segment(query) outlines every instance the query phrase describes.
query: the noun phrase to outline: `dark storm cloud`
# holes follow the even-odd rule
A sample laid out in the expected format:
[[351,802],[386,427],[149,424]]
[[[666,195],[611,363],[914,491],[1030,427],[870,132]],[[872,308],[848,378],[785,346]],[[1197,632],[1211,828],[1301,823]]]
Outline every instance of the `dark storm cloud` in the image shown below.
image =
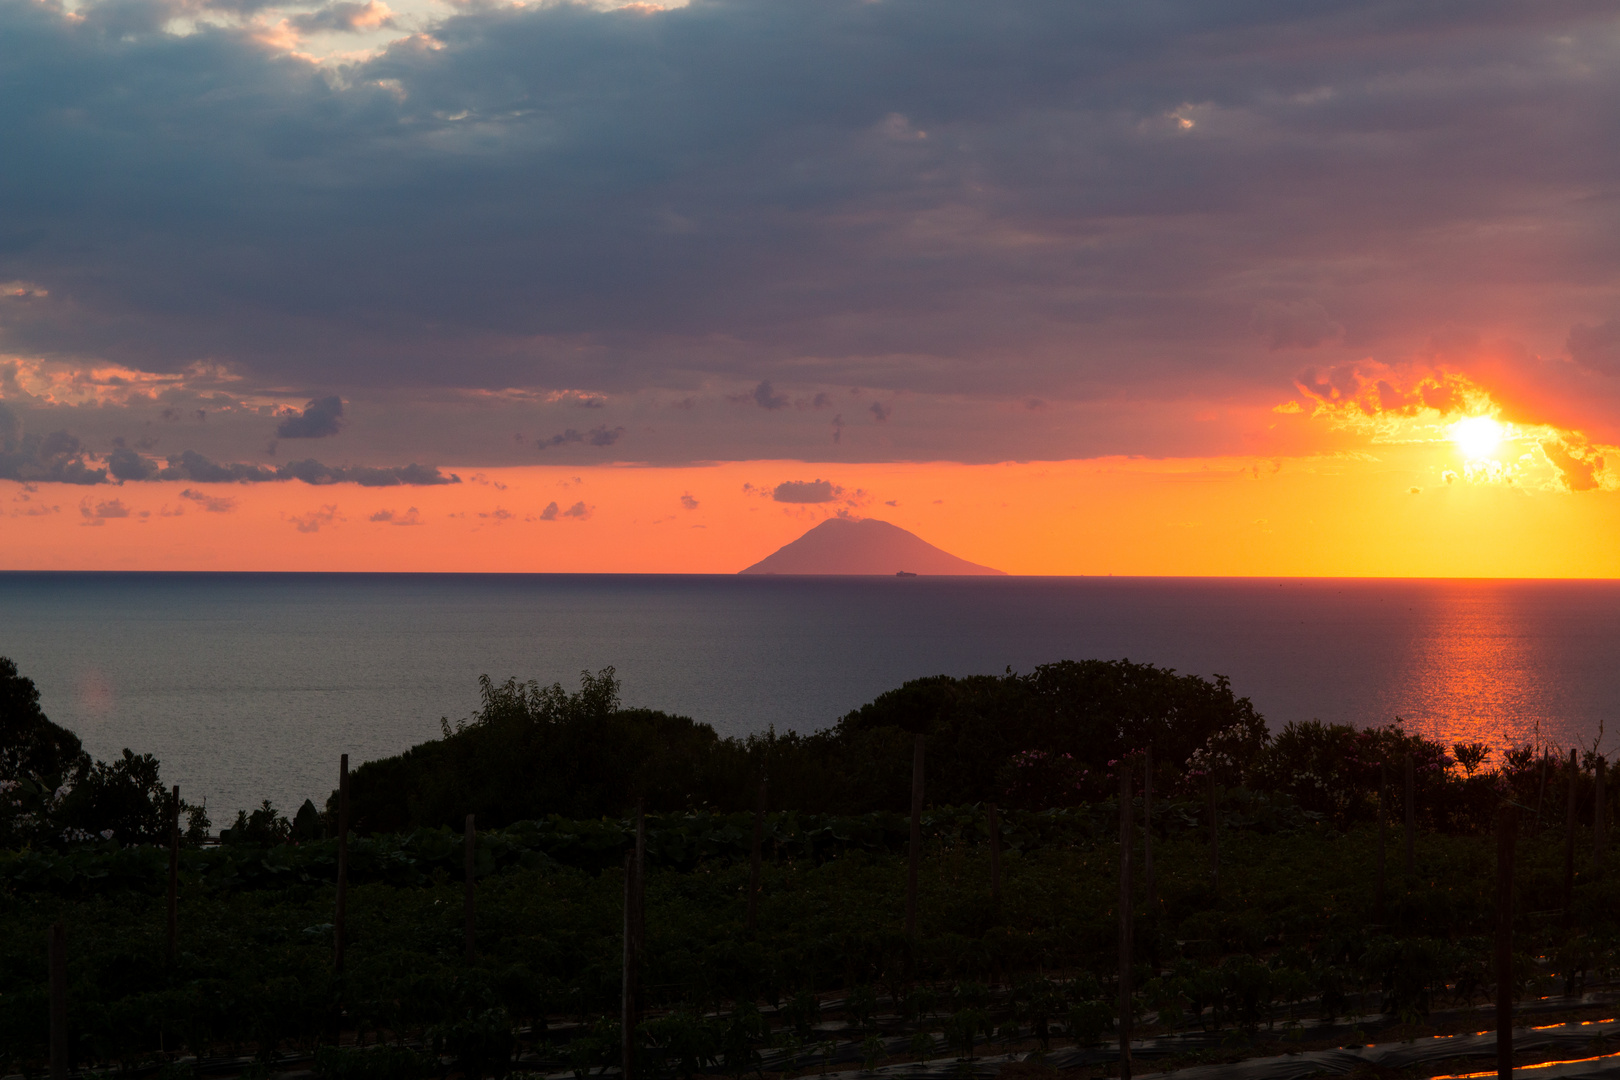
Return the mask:
[[277,427],[275,434],[278,439],[306,439],[321,438],[335,435],[341,430],[344,407],[343,399],[334,395],[310,401],[302,413],[293,413],[285,417]]
[[[39,0],[0,0],[0,146],[0,287],[0,347],[21,355],[104,358],[148,371],[179,372],[202,360],[229,365],[255,387],[589,387],[610,393],[722,383],[774,413],[796,395],[852,385],[958,398],[1112,400],[1286,391],[1306,352],[1408,350],[1444,326],[1493,327],[1558,353],[1570,326],[1599,324],[1612,309],[1620,255],[1605,192],[1619,164],[1610,104],[1620,87],[1618,18],[1611,4],[1488,0],[1078,4],[1068,0],[703,1],[665,12],[575,5],[470,5],[378,57],[337,70],[278,53],[245,28],[163,32],[177,5],[129,0],[82,4],[74,16]],[[337,3],[295,18],[294,30],[347,29],[381,17],[371,5]],[[1523,323],[1498,328],[1507,292],[1519,297]],[[1600,371],[1607,360],[1569,335],[1576,359]],[[1019,427],[1011,418],[973,436],[988,445]],[[593,434],[569,429],[552,438],[603,449]],[[730,427],[714,424],[710,452],[725,456]]]

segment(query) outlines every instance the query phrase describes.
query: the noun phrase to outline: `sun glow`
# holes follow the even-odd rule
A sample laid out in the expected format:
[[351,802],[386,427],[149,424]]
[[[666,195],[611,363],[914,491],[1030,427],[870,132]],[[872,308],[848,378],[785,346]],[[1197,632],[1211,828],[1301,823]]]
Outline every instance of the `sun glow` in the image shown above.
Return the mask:
[[1505,434],[1504,426],[1490,416],[1482,415],[1460,419],[1451,425],[1450,437],[1468,461],[1489,460],[1497,452]]

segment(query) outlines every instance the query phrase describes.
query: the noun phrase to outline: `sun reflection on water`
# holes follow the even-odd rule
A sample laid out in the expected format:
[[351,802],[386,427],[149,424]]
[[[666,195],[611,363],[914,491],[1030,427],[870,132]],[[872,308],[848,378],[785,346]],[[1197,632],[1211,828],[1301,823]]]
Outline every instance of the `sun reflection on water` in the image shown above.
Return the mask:
[[1576,737],[1568,723],[1574,704],[1555,675],[1560,652],[1586,645],[1553,603],[1526,619],[1526,594],[1508,582],[1460,582],[1415,597],[1406,671],[1382,697],[1391,715],[1403,716],[1410,731],[1444,743],[1479,742],[1494,748],[1490,764],[1498,764],[1503,748],[1528,744],[1566,746]]

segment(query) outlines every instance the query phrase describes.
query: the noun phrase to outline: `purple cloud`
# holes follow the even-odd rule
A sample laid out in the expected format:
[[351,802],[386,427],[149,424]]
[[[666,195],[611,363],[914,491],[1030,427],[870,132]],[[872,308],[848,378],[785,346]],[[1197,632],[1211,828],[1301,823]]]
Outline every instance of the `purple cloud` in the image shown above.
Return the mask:
[[[520,461],[521,449],[487,431],[557,430],[538,444],[609,461],[624,427],[568,428],[559,393],[660,419],[637,429],[637,458],[666,462],[833,453],[840,459],[989,460],[1109,453],[1219,452],[1246,445],[1235,427],[1187,422],[1196,400],[1269,406],[1303,366],[1424,358],[1442,337],[1508,341],[1520,374],[1593,415],[1594,431],[1620,426],[1614,289],[1620,256],[1602,192],[1620,163],[1609,104],[1620,91],[1620,55],[1604,5],[1219,4],[1174,0],[1148,7],[966,0],[832,1],[807,7],[741,0],[630,14],[580,5],[461,5],[335,78],[235,24],[172,35],[163,5],[0,3],[0,32],[11,65],[0,169],[0,353],[165,378],[93,415],[0,389],[36,430],[83,441],[0,448],[0,476],[69,483],[143,480],[155,458],[102,452],[158,414],[209,420],[165,436],[164,453],[247,462],[263,447],[264,401],[309,386],[310,405],[275,421],[278,438],[344,437],[357,463],[387,470],[385,452],[490,466]],[[322,34],[387,26],[380,5],[339,1],[296,16],[292,28]],[[826,425],[817,408],[883,417],[897,392],[907,394],[904,426]],[[210,12],[249,20],[262,2],[217,0]],[[347,417],[342,398],[364,392],[366,417]]]

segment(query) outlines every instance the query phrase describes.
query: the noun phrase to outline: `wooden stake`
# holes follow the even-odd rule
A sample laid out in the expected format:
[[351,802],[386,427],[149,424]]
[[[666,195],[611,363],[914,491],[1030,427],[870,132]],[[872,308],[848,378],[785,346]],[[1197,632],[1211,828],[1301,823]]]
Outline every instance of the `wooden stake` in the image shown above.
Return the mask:
[[1604,757],[1598,756],[1595,765],[1595,777],[1593,823],[1593,857],[1594,869],[1600,866],[1606,851],[1606,811],[1605,788],[1606,764]]
[[1213,889],[1218,892],[1219,886],[1219,832],[1217,794],[1215,777],[1212,769],[1207,778],[1210,868]]
[[1001,841],[998,810],[996,804],[992,802],[987,807],[989,832],[990,852],[991,896],[994,916],[999,921],[1001,906]]
[[1405,871],[1409,879],[1415,872],[1414,842],[1415,838],[1415,767],[1413,757],[1409,752],[1405,758]]
[[924,780],[925,736],[918,734],[914,742],[913,779],[907,888],[905,932],[908,939],[914,939],[916,934],[918,877],[921,843],[921,818],[924,800]]
[[635,1033],[639,1017],[639,977],[643,927],[643,882],[645,838],[644,802],[638,800],[636,811],[636,833],[634,845],[626,858],[624,910],[625,914],[621,1024],[621,1055],[623,1080],[634,1080],[636,1049]]
[[1498,826],[1498,864],[1496,962],[1497,987],[1496,1008],[1497,1030],[1497,1071],[1499,1080],[1511,1080],[1513,1069],[1513,1042],[1512,1038],[1513,1006],[1512,936],[1514,859],[1517,824],[1517,808],[1511,805],[1501,808]]
[[1540,820],[1545,797],[1550,751],[1544,747],[1540,767],[1537,804],[1533,830],[1540,832]]
[[1381,762],[1379,775],[1377,837],[1377,864],[1375,897],[1377,916],[1380,922],[1385,920],[1386,862],[1386,835],[1387,811],[1386,807],[1387,787],[1387,766]]
[[347,754],[342,754],[340,761],[337,855],[338,860],[334,932],[335,951],[334,964],[336,972],[342,974],[344,967],[347,875],[348,852],[347,839],[349,827],[349,759]]
[[767,803],[767,781],[762,779],[759,786],[752,842],[750,879],[747,909],[746,928],[751,933],[756,930],[757,903],[760,887],[763,833]]
[[1150,746],[1144,752],[1144,782],[1143,789],[1144,811],[1144,845],[1143,856],[1145,897],[1151,920],[1156,907],[1156,894],[1153,856],[1152,829],[1153,760]]
[[635,1025],[637,960],[634,944],[635,877],[636,869],[634,849],[626,851],[624,875],[624,911],[621,1022],[621,1039],[622,1075],[627,1080],[633,1077],[634,1040],[632,1033]]
[[49,989],[49,1064],[51,1080],[66,1080],[68,1075],[70,1046],[68,1029],[66,951],[65,926],[61,923],[55,923],[50,928],[48,941]]
[[464,829],[465,898],[464,904],[465,916],[465,951],[467,962],[472,963],[476,958],[476,946],[475,937],[476,923],[475,906],[476,902],[475,875],[476,834],[474,814],[466,814]]
[[1577,750],[1571,747],[1569,758],[1566,820],[1564,889],[1563,896],[1566,925],[1573,920],[1572,908],[1574,875],[1574,850],[1577,821],[1577,797],[1579,774]]
[[177,950],[177,908],[179,845],[180,836],[179,823],[180,809],[179,788],[176,784],[172,789],[170,803],[169,871],[168,876],[166,962],[172,968],[176,962]]
[[1133,943],[1132,908],[1132,783],[1133,763],[1128,757],[1120,761],[1119,776],[1120,874],[1119,881],[1119,1048],[1121,1080],[1130,1080],[1132,1074],[1131,1049],[1130,1045],[1132,1001],[1131,974]]

